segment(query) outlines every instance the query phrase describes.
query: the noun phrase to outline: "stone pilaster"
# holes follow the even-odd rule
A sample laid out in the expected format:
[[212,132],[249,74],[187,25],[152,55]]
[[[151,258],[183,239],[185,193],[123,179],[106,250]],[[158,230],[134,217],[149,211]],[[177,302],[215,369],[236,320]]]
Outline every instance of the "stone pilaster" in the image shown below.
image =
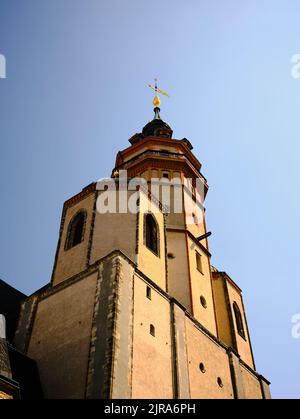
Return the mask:
[[270,386],[270,382],[264,378],[264,377],[260,375],[259,377],[262,393],[263,400],[264,399],[272,399],[271,394],[269,384]]
[[243,380],[241,373],[239,358],[237,354],[230,349],[228,351],[229,361],[232,379],[233,388],[234,390],[234,394],[236,399],[245,399],[245,394]]
[[171,319],[173,330],[173,354],[174,384],[174,397],[180,399],[186,399],[190,398],[189,380],[188,367],[188,360],[186,344],[185,313],[183,309],[173,302],[171,302],[171,307],[172,319]]
[[131,397],[132,355],[133,283],[133,267],[126,259],[119,255],[114,255],[109,258],[104,260],[99,267],[99,276],[95,299],[94,316],[93,320],[87,383],[86,398],[122,398],[127,399]]
[[24,301],[21,308],[18,325],[17,330],[15,334],[14,341],[15,346],[20,352],[25,353],[27,352],[28,345],[30,338],[32,328],[36,311],[38,299],[38,295],[34,295]]

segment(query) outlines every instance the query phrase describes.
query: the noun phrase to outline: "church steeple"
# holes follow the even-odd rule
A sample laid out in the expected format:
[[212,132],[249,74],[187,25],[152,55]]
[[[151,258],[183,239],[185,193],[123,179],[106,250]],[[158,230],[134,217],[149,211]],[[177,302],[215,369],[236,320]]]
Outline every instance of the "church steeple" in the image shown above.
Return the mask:
[[152,84],[147,85],[155,91],[155,96],[153,100],[154,110],[154,119],[144,126],[142,133],[143,137],[153,136],[160,137],[166,137],[171,138],[173,133],[171,127],[165,122],[161,119],[160,114],[160,108],[161,100],[159,94],[169,97],[167,93],[162,90],[158,88],[156,77],[155,79],[155,83],[154,87]]
[[160,108],[155,106],[154,111],[154,116],[153,120],[146,124],[143,129],[142,131],[142,135],[144,138],[153,136],[158,137],[164,137],[171,138],[173,133],[173,132],[170,126],[160,118]]
[[[45,398],[130,399],[195,399],[270,398],[269,382],[256,372],[241,290],[226,273],[212,268],[206,230],[204,200],[208,186],[201,172],[201,164],[192,152],[192,145],[186,138],[180,139],[172,138],[172,130],[160,117],[159,101],[156,94],[154,104],[154,118],[137,134],[130,139],[131,145],[118,153],[112,176],[119,179],[115,182],[107,178],[91,184],[64,203],[58,242],[51,283],[24,300],[14,341],[15,348],[37,362]],[[1,369],[1,329],[0,325],[0,375]],[[9,373],[7,364],[4,373]]]

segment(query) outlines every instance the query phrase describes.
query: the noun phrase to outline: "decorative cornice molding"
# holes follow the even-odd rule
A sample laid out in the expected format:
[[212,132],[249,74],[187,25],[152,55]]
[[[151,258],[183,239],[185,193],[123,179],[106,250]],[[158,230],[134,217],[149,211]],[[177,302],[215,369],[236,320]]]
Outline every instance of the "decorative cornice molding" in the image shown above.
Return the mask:
[[123,163],[125,159],[125,157],[135,152],[141,148],[146,144],[152,144],[166,146],[166,145],[176,147],[182,151],[191,161],[195,166],[197,170],[201,170],[201,164],[194,154],[192,152],[186,141],[186,139],[178,140],[166,137],[147,137],[130,146],[123,150],[118,152],[116,160],[116,166],[117,166]]
[[242,290],[241,289],[229,276],[225,271],[218,271],[214,272],[214,270],[212,273],[213,279],[218,279],[218,277],[222,277],[226,279],[236,290],[240,294],[242,294]]
[[81,192],[75,195],[66,201],[65,201],[63,209],[64,211],[75,204],[79,202],[84,198],[95,191],[96,189],[96,182],[93,182],[82,190]]

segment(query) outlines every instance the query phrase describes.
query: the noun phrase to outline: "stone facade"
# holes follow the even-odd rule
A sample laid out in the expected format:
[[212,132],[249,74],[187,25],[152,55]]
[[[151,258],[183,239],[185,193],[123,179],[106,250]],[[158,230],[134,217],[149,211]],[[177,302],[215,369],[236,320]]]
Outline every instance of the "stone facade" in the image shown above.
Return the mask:
[[[207,238],[200,242],[199,237],[207,232],[203,213],[200,221],[190,225],[187,212],[165,214],[158,201],[153,215],[150,208],[151,195],[139,190],[139,213],[100,214],[97,210],[97,200],[102,192],[92,183],[64,204],[51,284],[24,300],[14,343],[17,348],[35,360],[38,365],[45,398],[150,398],[270,398],[269,382],[256,372],[241,291],[227,274],[212,268]],[[155,133],[151,136],[135,135],[130,141],[132,145],[118,154],[114,174],[125,168],[130,176],[140,176],[148,182],[154,176],[199,179],[203,183],[205,196],[208,189],[207,183],[200,171],[201,165],[191,151],[192,146],[187,139],[177,140]],[[70,250],[65,246],[72,221],[81,210],[86,214],[81,239]],[[157,251],[153,252],[145,242],[146,216],[151,213],[154,217],[158,236]],[[240,324],[233,308],[240,311]],[[147,133],[152,130],[147,124]]]

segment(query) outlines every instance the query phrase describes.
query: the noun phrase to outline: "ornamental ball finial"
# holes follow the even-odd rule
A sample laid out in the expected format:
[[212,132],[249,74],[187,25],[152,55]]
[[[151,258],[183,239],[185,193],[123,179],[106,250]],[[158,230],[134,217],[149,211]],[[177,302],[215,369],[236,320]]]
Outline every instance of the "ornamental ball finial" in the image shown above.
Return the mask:
[[153,104],[155,107],[159,107],[161,103],[161,101],[158,95],[156,95],[153,100]]

